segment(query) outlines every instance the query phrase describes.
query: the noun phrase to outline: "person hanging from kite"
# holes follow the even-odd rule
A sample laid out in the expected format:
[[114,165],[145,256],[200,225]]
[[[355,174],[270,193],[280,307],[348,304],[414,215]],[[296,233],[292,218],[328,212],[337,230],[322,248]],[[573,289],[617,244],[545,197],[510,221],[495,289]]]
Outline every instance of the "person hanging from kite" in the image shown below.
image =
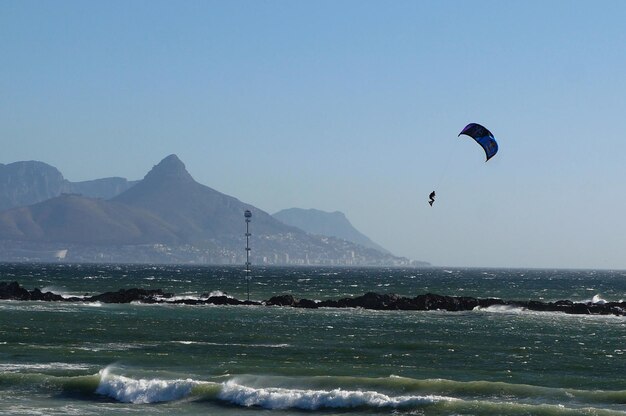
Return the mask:
[[[498,151],[498,145],[493,134],[488,129],[481,125],[476,123],[470,123],[460,132],[458,136],[462,135],[466,135],[473,138],[484,150],[486,158],[486,162],[490,160]],[[435,199],[435,191],[430,192],[428,204],[432,207]]]

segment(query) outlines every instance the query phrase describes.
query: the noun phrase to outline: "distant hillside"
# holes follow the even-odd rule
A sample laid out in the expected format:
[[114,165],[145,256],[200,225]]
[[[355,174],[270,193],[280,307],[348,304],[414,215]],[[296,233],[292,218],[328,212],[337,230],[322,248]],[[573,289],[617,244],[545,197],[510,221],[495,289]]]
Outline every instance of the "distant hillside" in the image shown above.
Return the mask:
[[63,195],[26,207],[17,208],[0,213],[0,237],[4,240],[8,240],[78,244],[142,244],[158,242],[171,243],[180,241],[170,225],[145,211],[110,201],[89,198],[77,195],[63,194]]
[[117,177],[109,177],[92,180],[77,182],[72,182],[66,181],[66,192],[69,193],[79,194],[88,197],[94,198],[109,199],[114,197],[125,191],[140,181],[129,181],[125,178]]
[[286,224],[302,229],[308,233],[339,238],[348,241],[389,254],[387,250],[375,243],[369,238],[357,230],[350,222],[342,212],[336,211],[332,213],[314,209],[289,208],[275,213],[273,217]]
[[65,181],[61,173],[55,168],[42,162],[32,161],[26,161],[12,163],[5,165],[0,165],[0,211],[20,206],[24,206],[43,201],[59,195],[64,191]]
[[64,193],[74,193],[95,198],[108,199],[126,190],[137,182],[128,181],[124,178],[105,178],[81,182],[71,182],[65,179],[58,169],[45,163],[37,161],[21,161],[4,165],[0,164],[0,211],[35,204],[60,195]]
[[184,165],[176,155],[169,155],[157,165],[136,185],[111,200],[133,207],[145,210],[175,226],[178,234],[184,241],[195,242],[216,239],[222,240],[235,239],[239,240],[244,226],[243,214],[245,210],[251,210],[253,216],[255,235],[302,232],[277,221],[265,212],[195,181],[187,171]]
[[378,265],[410,265],[410,261],[340,239],[309,234],[298,228],[284,224],[262,210],[196,182],[176,155],[170,155],[160,162],[138,183],[110,200],[94,199],[78,195],[66,194],[35,204],[0,212],[0,260],[27,261],[46,258],[39,254],[67,250],[66,261],[82,261],[241,264],[245,261],[245,234],[244,210],[252,211],[252,221],[250,225],[253,264]]

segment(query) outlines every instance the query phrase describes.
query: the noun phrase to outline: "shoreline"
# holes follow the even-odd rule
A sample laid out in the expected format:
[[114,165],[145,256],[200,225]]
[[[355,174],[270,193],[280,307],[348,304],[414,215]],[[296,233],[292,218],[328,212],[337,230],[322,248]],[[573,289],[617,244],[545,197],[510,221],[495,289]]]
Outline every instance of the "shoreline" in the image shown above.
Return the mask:
[[318,301],[297,298],[289,294],[278,295],[264,301],[245,301],[224,295],[218,296],[209,296],[205,299],[175,299],[175,294],[163,292],[160,288],[147,290],[139,288],[121,289],[115,292],[106,292],[98,295],[79,297],[67,297],[51,292],[43,292],[39,289],[28,290],[15,281],[10,283],[0,281],[0,300],[64,302],[77,302],[126,303],[136,302],[150,304],[217,305],[277,306],[313,309],[322,308],[358,308],[376,310],[395,310],[420,311],[443,310],[453,312],[471,311],[476,308],[486,308],[494,306],[507,306],[542,312],[559,312],[567,314],[590,315],[605,315],[626,316],[626,302],[581,303],[568,300],[561,300],[554,302],[504,300],[497,298],[480,298],[447,296],[429,293],[410,298],[393,294],[383,294],[369,292],[357,297]]

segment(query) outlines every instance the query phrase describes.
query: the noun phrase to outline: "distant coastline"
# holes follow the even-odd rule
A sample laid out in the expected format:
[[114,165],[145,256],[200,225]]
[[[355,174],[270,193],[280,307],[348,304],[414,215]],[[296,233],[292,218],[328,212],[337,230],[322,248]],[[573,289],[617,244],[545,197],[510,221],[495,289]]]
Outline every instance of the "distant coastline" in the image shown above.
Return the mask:
[[43,162],[33,161],[15,162],[0,168],[0,261],[35,262],[64,260],[75,263],[190,264],[216,265],[245,263],[243,213],[250,210],[253,218],[250,231],[251,261],[256,264],[271,265],[354,266],[427,266],[427,263],[394,255],[372,241],[353,227],[343,213],[293,209],[287,211],[296,214],[300,228],[283,218],[284,222],[264,211],[195,181],[179,158],[173,154],[164,158],[139,181],[129,181],[124,178],[104,178],[78,183],[68,182],[59,170]]

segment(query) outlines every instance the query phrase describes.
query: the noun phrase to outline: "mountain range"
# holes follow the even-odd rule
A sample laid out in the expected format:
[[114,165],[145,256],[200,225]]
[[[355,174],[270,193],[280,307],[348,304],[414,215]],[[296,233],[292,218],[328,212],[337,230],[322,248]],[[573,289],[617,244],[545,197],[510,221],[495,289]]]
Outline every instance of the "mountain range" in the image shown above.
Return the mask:
[[5,165],[0,163],[0,211],[12,208],[29,205],[41,202],[64,193],[77,193],[88,197],[108,199],[124,191],[134,185],[138,181],[129,181],[124,178],[112,177],[80,182],[73,182],[66,180],[58,169],[45,163],[37,161],[21,161]]
[[344,213],[337,211],[331,212],[327,212],[315,209],[289,208],[291,209],[285,209],[273,214],[273,217],[284,223],[301,229],[307,232],[307,233],[334,237],[352,242],[384,253],[391,254],[390,252],[374,242],[355,228],[346,217]]
[[[107,178],[93,181],[72,183],[64,179],[58,170],[41,162],[20,162],[0,166],[0,197],[4,204],[23,204],[0,212],[0,260],[43,260],[52,253],[65,253],[66,260],[84,261],[187,263],[240,264],[245,260],[243,211],[252,211],[252,261],[257,264],[396,265],[411,264],[409,260],[334,236],[312,234],[282,222],[262,210],[196,182],[176,155],[170,155],[157,164],[142,180],[133,182],[120,178]],[[15,181],[16,176],[24,180]]]

